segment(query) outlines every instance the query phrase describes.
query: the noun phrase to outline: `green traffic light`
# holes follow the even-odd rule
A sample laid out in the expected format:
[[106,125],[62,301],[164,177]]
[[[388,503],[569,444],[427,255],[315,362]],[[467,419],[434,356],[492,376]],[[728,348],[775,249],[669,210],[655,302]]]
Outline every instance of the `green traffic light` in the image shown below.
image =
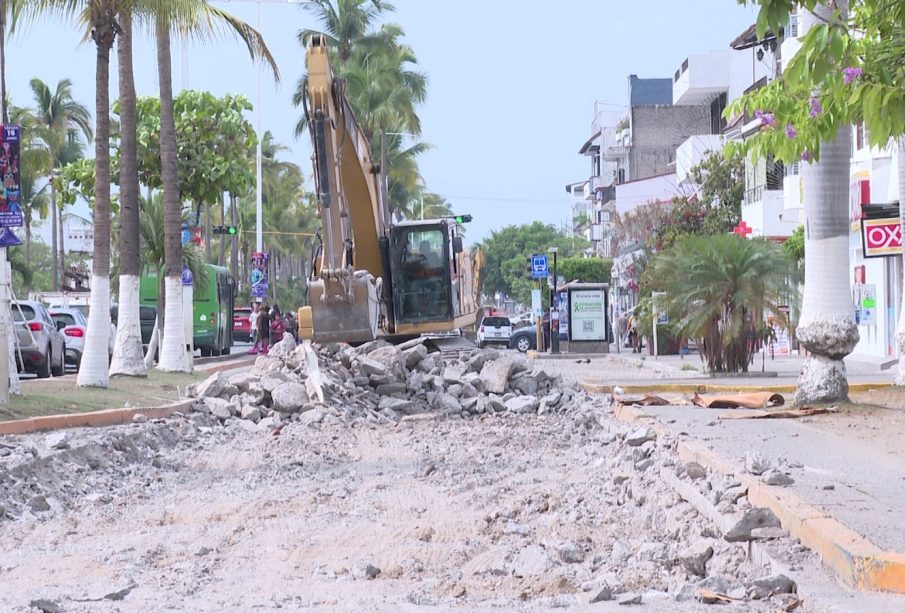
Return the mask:
[[228,234],[233,235],[237,234],[237,228],[234,226],[229,226],[228,229]]

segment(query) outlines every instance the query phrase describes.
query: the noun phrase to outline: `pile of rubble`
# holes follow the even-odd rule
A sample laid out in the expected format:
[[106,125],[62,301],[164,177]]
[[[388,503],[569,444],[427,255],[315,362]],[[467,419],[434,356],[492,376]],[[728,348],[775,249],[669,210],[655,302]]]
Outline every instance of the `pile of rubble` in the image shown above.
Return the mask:
[[347,420],[358,419],[397,422],[407,417],[427,414],[454,417],[499,413],[544,413],[556,411],[567,405],[577,391],[564,385],[561,376],[552,376],[539,367],[531,367],[524,358],[503,356],[496,350],[474,350],[449,361],[431,353],[420,338],[395,346],[383,341],[375,341],[356,347],[336,345],[314,346],[309,343],[298,344],[289,337],[272,347],[268,355],[258,357],[252,371],[228,377],[218,372],[196,386],[189,386],[186,394],[197,399],[193,410],[211,415],[223,421],[239,418],[247,429],[278,428],[289,421],[320,422],[329,414]]

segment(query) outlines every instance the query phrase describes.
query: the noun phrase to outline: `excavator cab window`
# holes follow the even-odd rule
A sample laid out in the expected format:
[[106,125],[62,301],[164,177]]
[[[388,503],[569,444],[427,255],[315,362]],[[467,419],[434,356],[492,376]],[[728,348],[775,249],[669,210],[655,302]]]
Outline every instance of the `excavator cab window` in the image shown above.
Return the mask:
[[401,323],[412,323],[449,320],[453,316],[451,303],[448,228],[444,226],[417,226],[394,226],[394,268],[393,273],[394,301],[396,320]]

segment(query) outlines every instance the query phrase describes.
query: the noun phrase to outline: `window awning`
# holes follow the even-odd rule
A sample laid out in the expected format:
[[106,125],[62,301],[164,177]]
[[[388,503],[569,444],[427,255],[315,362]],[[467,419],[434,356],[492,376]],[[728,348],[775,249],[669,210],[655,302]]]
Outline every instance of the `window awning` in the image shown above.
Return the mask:
[[594,133],[594,135],[588,139],[580,149],[578,153],[584,156],[589,151],[593,150],[595,152],[599,151],[599,145],[593,145],[594,141],[601,135],[601,130],[599,130]]

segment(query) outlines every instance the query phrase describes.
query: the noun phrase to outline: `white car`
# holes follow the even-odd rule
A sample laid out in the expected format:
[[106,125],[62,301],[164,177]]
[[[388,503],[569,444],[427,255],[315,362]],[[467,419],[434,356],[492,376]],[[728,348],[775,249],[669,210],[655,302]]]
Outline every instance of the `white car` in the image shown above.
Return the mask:
[[85,338],[87,334],[87,322],[81,310],[72,308],[51,309],[50,314],[58,328],[64,336],[66,341],[66,348],[65,355],[67,363],[74,365],[78,371],[84,350]]
[[508,346],[509,340],[512,330],[512,325],[509,319],[505,317],[485,317],[482,321],[477,332],[477,341],[479,347],[483,347],[488,344],[493,343],[499,343]]
[[516,328],[535,323],[535,318],[531,312],[526,312],[509,318],[513,328]]

